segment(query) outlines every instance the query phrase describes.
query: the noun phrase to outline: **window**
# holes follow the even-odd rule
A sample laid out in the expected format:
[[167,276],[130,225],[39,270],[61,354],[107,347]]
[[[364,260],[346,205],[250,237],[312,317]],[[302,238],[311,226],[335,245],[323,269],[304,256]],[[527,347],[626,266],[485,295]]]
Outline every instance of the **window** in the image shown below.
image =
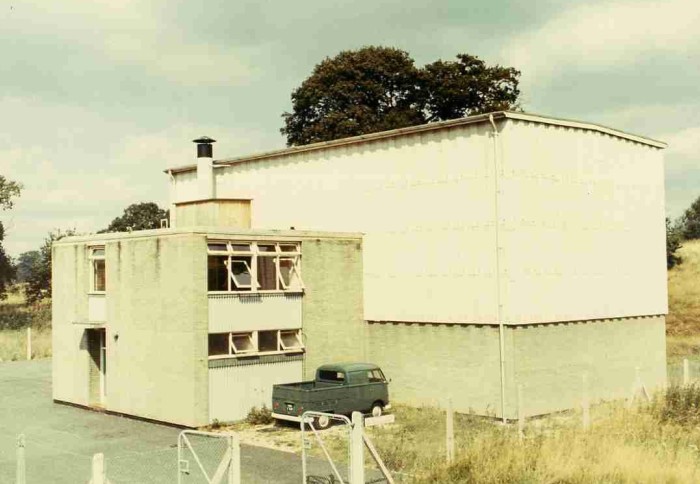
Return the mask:
[[319,379],[327,381],[336,382],[341,383],[345,381],[345,374],[342,372],[323,370],[319,372]]
[[279,351],[278,331],[262,331],[258,333],[258,350],[261,352],[270,352]]
[[370,383],[384,382],[385,380],[381,370],[376,369],[367,372],[368,379]]
[[105,292],[106,288],[106,278],[105,255],[105,249],[103,245],[99,247],[91,247],[89,250],[89,259],[91,262],[91,275],[90,292]]
[[218,334],[209,334],[209,355],[225,355],[229,354],[229,333],[220,333]]
[[243,292],[274,291],[302,291],[304,288],[300,270],[300,245],[295,243],[249,242],[212,241],[208,243],[208,291]]
[[230,343],[230,349],[232,354],[241,354],[252,353],[256,352],[256,346],[254,336],[256,335],[253,333],[243,333],[239,334],[231,334]]
[[280,346],[282,350],[294,350],[303,348],[303,344],[301,340],[301,336],[299,330],[293,330],[289,331],[280,331]]
[[304,347],[301,337],[301,330],[279,330],[255,331],[240,333],[217,333],[209,334],[209,357],[228,357],[247,356],[263,354],[292,353],[304,352]]

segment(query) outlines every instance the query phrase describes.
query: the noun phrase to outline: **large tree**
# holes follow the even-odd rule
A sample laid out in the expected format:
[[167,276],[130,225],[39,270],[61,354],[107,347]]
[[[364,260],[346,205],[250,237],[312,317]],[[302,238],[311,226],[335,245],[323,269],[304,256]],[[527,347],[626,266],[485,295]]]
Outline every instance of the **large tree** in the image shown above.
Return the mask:
[[113,219],[107,228],[100,231],[100,233],[109,232],[121,232],[130,230],[143,230],[160,228],[160,220],[169,218],[169,211],[162,209],[156,204],[152,202],[143,202],[130,205],[124,210],[122,215]]
[[16,280],[19,282],[27,282],[32,272],[33,268],[41,258],[41,254],[39,250],[33,250],[21,253],[17,259],[16,266]]
[[287,138],[288,146],[300,145],[427,123],[492,111],[518,108],[518,83],[520,72],[513,68],[488,65],[477,57],[465,54],[457,55],[457,61],[436,61],[419,69],[407,52],[394,48],[372,46],[353,51],[345,51],[316,65],[312,73],[292,94],[292,112],[283,112],[284,126],[281,131]]
[[28,302],[33,303],[43,299],[51,298],[52,291],[51,280],[52,252],[52,243],[66,236],[70,236],[76,233],[74,229],[70,229],[65,231],[57,230],[50,232],[39,251],[39,257],[34,259],[26,283],[25,293]]
[[[10,257],[6,253],[3,244],[5,233],[5,229],[4,224],[0,220],[0,299],[4,299],[6,296],[7,289],[14,279],[15,275],[15,268]],[[13,208],[13,199],[21,194],[22,185],[18,183],[7,179],[0,174],[0,210],[4,211]]]
[[686,239],[700,239],[700,197],[698,197],[683,214],[680,219],[679,223],[682,236]]

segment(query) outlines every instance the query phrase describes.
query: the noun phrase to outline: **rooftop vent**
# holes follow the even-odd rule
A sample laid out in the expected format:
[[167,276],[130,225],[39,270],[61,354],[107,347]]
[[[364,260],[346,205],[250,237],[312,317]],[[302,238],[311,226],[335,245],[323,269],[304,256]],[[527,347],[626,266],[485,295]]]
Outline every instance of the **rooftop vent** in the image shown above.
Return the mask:
[[206,136],[203,136],[199,138],[192,141],[197,144],[197,158],[213,158],[213,153],[212,144],[217,141]]

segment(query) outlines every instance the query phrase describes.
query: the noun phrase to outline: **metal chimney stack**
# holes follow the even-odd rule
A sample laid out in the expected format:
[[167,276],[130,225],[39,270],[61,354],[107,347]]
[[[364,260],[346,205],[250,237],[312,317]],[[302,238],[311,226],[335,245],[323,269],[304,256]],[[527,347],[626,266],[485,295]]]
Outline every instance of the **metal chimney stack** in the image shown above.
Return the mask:
[[212,144],[217,141],[206,136],[203,136],[192,141],[197,144],[197,180],[199,196],[199,200],[206,200],[215,198],[215,191],[213,171],[213,149]]

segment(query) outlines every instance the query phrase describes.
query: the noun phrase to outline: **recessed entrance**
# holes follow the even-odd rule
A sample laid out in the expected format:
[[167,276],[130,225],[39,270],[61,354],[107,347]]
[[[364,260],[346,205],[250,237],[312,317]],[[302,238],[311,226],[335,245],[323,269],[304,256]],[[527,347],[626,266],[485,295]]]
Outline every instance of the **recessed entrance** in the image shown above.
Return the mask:
[[93,406],[104,406],[106,393],[106,329],[88,329],[86,332],[89,357],[89,370],[88,374],[89,382],[89,404]]

